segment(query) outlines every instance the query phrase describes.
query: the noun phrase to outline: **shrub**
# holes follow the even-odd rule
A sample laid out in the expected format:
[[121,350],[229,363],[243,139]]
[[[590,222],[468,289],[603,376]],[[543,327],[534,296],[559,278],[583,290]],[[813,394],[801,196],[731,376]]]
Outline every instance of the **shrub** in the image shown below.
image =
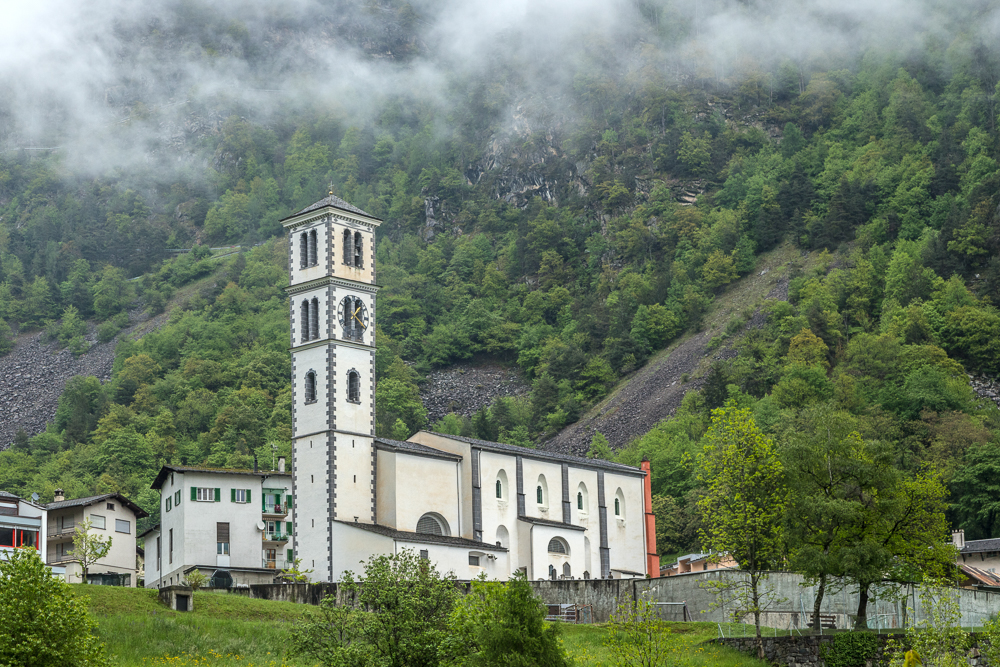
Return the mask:
[[448,634],[441,645],[444,666],[466,665],[472,667],[542,666],[549,667],[569,666],[570,662],[558,639],[558,626],[544,623],[545,609],[535,596],[523,573],[518,573],[508,582],[487,581],[483,578],[472,581],[470,594],[458,601],[448,620]]
[[821,647],[821,656],[828,667],[864,667],[868,661],[874,657],[879,643],[878,636],[872,633],[855,631],[836,635],[830,645]]
[[104,646],[94,635],[95,623],[88,615],[86,605],[75,598],[67,584],[55,577],[32,548],[9,551],[9,560],[0,561],[0,616],[3,620],[3,630],[0,634],[0,664],[11,667],[63,667],[72,666],[101,667],[110,664],[105,655]]
[[120,329],[113,320],[109,320],[100,324],[97,329],[97,335],[99,343],[105,343],[111,341],[118,333]]

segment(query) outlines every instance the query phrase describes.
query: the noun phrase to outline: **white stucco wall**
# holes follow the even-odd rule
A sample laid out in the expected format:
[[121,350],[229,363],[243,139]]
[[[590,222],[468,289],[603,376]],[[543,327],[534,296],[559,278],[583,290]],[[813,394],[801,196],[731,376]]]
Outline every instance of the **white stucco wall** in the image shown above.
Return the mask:
[[[641,477],[609,473],[605,473],[605,498],[608,511],[608,539],[611,568],[631,571],[645,574],[646,567],[644,533],[643,483]],[[623,515],[616,517],[614,513],[614,500],[619,489],[624,500]]]
[[[295,403],[294,426],[296,435],[306,435],[324,432],[329,428],[327,419],[328,405],[328,379],[327,358],[328,348],[325,344],[319,346],[293,351],[293,399]],[[311,371],[316,374],[316,402],[305,403],[305,392],[306,374]]]
[[363,563],[367,561],[372,554],[394,553],[394,543],[392,538],[337,522],[333,522],[331,526],[333,545],[333,581],[340,581],[343,571],[351,571],[358,575],[364,572]]
[[[495,545],[499,526],[503,526],[507,533],[509,542],[504,545],[509,549],[511,554],[518,554],[519,545],[517,519],[516,468],[515,457],[485,451],[480,453],[480,465],[482,485],[482,511],[483,541]],[[504,486],[501,500],[496,497],[496,481],[501,470],[508,481]],[[514,564],[509,573],[517,568],[518,558],[508,559],[508,566]]]
[[326,433],[293,440],[293,466],[297,527],[296,548],[305,568],[315,570],[311,575],[312,581],[330,581],[330,565],[328,549],[328,526],[331,519],[329,513],[330,491],[330,480],[328,473],[330,450]]
[[[426,549],[428,558],[442,574],[452,573],[460,580],[474,579],[484,572],[488,578],[504,581],[509,578],[509,558],[506,552],[481,550],[469,547],[401,540],[397,540],[395,550],[409,549],[418,554]],[[469,555],[479,556],[479,566],[469,565]]]
[[459,486],[459,462],[427,457],[409,455],[404,452],[399,452],[396,459],[397,503],[396,509],[397,529],[412,532],[416,530],[417,522],[425,513],[432,512],[438,514],[446,520],[452,536],[463,537],[465,525],[460,521]]
[[[525,512],[526,516],[546,519],[561,522],[563,518],[562,509],[562,498],[561,465],[545,461],[533,460],[522,456],[525,502]],[[547,490],[544,496],[544,505],[537,504],[537,488],[540,475],[543,476]]]
[[[582,579],[585,568],[584,531],[539,525],[529,525],[528,531],[532,539],[531,559],[529,571],[529,579],[549,579],[549,565],[553,565],[556,570],[556,579],[564,574],[563,563],[569,563],[571,568],[570,576]],[[548,545],[553,538],[561,538],[569,547],[569,554],[564,554],[548,552]]]

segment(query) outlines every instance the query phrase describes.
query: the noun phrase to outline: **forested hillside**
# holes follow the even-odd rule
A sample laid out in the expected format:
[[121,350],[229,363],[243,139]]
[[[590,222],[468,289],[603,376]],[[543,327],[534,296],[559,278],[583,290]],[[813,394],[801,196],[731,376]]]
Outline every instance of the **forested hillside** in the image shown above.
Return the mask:
[[[541,443],[580,416],[656,352],[699,326],[714,299],[756,268],[759,255],[787,243],[804,258],[790,267],[790,301],[768,304],[766,325],[740,339],[735,358],[713,365],[703,390],[689,393],[679,414],[615,455],[596,437],[592,452],[632,463],[651,457],[663,553],[697,548],[699,484],[693,471],[711,410],[733,398],[789,453],[826,428],[879,443],[881,457],[906,476],[951,488],[951,519],[974,537],[996,536],[997,409],[972,393],[966,373],[997,374],[1000,361],[1000,143],[996,124],[1000,59],[986,36],[964,27],[988,23],[980,9],[950,6],[935,28],[882,40],[854,33],[804,54],[763,47],[721,60],[704,50],[725,39],[705,26],[767,19],[720,2],[711,21],[662,2],[623,3],[608,26],[573,24],[546,44],[541,27],[509,26],[493,36],[496,56],[463,64],[453,16],[399,1],[360,5],[327,3],[278,16],[258,8],[240,20],[226,8],[183,3],[156,17],[127,15],[112,30],[118,60],[93,84],[105,94],[84,96],[109,121],[89,124],[63,103],[32,125],[14,105],[0,114],[0,345],[8,350],[13,333],[43,329],[78,353],[85,353],[85,319],[113,337],[131,305],[171,313],[162,330],[119,345],[111,383],[81,377],[68,384],[51,428],[0,453],[0,489],[50,498],[56,486],[75,496],[119,489],[155,515],[156,497],[148,483],[164,461],[240,467],[289,450],[290,418],[286,252],[278,220],[324,196],[328,190],[385,221],[378,231],[378,433],[401,439],[429,425],[417,389],[422,373],[482,357],[515,366],[534,387],[529,397],[500,399],[475,415],[447,417],[434,428],[525,445]],[[234,258],[209,261],[208,245],[244,245]],[[24,84],[13,102],[40,94]],[[168,259],[167,248],[196,249]]]

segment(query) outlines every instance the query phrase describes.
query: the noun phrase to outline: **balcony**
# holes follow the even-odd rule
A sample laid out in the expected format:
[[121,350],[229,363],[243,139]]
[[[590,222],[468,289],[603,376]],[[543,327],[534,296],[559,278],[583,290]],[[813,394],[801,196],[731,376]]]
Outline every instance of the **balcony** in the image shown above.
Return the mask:
[[262,542],[279,543],[286,543],[290,538],[290,536],[286,534],[278,532],[264,532],[262,538]]
[[62,527],[56,526],[51,526],[46,536],[50,539],[56,539],[71,538],[75,534],[76,524],[75,522],[66,522]]
[[292,566],[292,563],[283,559],[263,559],[262,563],[262,567],[267,569],[284,570]]
[[75,556],[71,553],[64,553],[60,554],[50,554],[47,560],[47,564],[58,564],[63,563],[72,562],[76,560]]
[[268,503],[263,506],[262,511],[263,516],[269,518],[284,518],[288,513],[288,508],[286,504],[278,504]]

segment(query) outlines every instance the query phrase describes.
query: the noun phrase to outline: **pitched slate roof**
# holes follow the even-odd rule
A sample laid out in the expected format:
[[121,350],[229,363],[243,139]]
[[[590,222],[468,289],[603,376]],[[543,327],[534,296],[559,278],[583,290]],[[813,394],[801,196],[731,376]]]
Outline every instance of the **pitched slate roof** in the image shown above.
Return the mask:
[[20,499],[19,496],[0,490],[0,498]]
[[1000,551],[1000,538],[989,538],[991,539],[974,540],[966,541],[964,546],[960,551],[960,553],[975,553],[991,551]]
[[980,585],[995,587],[1000,587],[1000,575],[968,565],[960,565],[961,571]]
[[137,518],[141,518],[149,516],[144,510],[130,500],[118,493],[112,493],[88,497],[61,501],[46,504],[45,507],[49,510],[57,510],[72,507],[82,507],[91,505],[105,500],[111,498],[115,498],[132,510]]
[[523,522],[556,528],[580,531],[584,531],[587,529],[583,526],[575,525],[547,519],[526,516],[522,516],[517,519]]
[[151,489],[159,489],[165,480],[169,472],[178,472],[182,473],[189,472],[236,475],[245,476],[255,476],[263,478],[283,475],[290,476],[291,472],[268,471],[262,470],[255,472],[249,469],[232,469],[189,466],[164,465],[151,485]]
[[402,531],[378,524],[372,524],[335,520],[337,523],[379,534],[397,540],[422,543],[438,544],[489,551],[507,551],[507,549],[493,544],[457,537]]
[[458,461],[462,461],[462,456],[417,443],[405,441],[401,441],[384,438],[376,438],[375,442],[378,449],[394,451],[399,451],[416,455]]
[[330,193],[328,196],[301,210],[289,217],[293,217],[329,206],[350,212],[366,216],[373,219],[374,217],[361,209]]
[[464,442],[479,448],[495,452],[506,453],[537,459],[568,463],[577,467],[598,468],[620,473],[636,475],[645,475],[642,470],[633,466],[603,460],[575,456],[501,443],[487,441],[474,438],[444,434],[428,431],[431,434]]

